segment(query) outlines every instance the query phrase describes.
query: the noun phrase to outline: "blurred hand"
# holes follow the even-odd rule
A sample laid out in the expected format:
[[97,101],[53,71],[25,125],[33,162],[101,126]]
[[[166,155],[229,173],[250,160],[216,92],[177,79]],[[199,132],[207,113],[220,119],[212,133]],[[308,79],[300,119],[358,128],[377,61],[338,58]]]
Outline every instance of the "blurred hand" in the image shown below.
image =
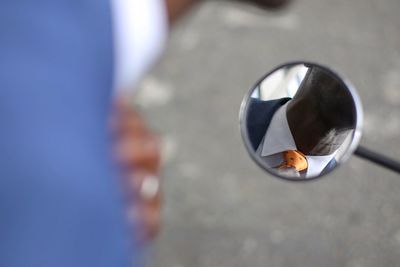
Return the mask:
[[[168,15],[168,18],[170,25],[173,25],[176,20],[183,15],[193,6],[199,3],[204,1],[202,0],[165,0],[166,7]],[[291,0],[234,0],[237,1],[246,2],[254,4],[262,8],[269,9],[276,9],[281,8],[289,4]]]
[[253,3],[260,7],[265,8],[270,8],[268,9],[275,8],[281,8],[287,5],[290,1],[291,0],[241,0],[242,2],[246,2]]
[[124,176],[122,181],[126,195],[127,203],[127,217],[130,222],[135,228],[135,241],[145,243],[154,239],[159,231],[160,227],[160,215],[161,203],[160,182],[159,178],[160,170],[160,148],[159,139],[149,130],[140,114],[133,109],[131,104],[126,103],[123,98],[116,100],[114,107],[114,112],[112,120],[112,127],[115,139],[115,155],[117,162],[122,168]]

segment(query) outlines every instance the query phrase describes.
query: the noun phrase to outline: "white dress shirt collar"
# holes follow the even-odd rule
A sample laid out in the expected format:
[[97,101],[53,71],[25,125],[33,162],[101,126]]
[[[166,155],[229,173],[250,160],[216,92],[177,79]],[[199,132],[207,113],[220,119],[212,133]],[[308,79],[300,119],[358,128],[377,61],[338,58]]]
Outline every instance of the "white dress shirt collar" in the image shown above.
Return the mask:
[[291,101],[289,101],[277,110],[273,116],[265,136],[261,154],[261,156],[268,156],[285,151],[290,150],[297,150],[294,139],[293,138],[287,121],[286,112],[287,104]]
[[[297,150],[295,142],[289,127],[286,114],[287,106],[290,101],[289,101],[278,109],[273,116],[264,138],[264,141],[262,145],[261,156],[266,157],[289,150]],[[312,156],[306,155],[308,166],[307,170],[306,177],[313,177],[319,175],[328,164],[334,157],[337,151],[329,155],[321,156]]]

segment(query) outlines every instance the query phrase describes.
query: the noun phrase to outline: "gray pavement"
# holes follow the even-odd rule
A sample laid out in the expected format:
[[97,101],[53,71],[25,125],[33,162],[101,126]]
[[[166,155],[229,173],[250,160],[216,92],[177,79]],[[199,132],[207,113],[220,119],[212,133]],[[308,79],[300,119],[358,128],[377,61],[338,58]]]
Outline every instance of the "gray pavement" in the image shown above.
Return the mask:
[[165,199],[163,231],[155,245],[153,267],[297,267],[332,266],[353,267],[400,266],[400,176],[354,157],[332,174],[315,182],[299,184],[278,180],[265,173],[250,160],[242,143],[238,126],[238,111],[243,96],[259,77],[280,63],[293,60],[304,59],[330,66],[348,78],[356,87],[364,104],[365,122],[362,144],[376,150],[400,159],[400,18],[400,0],[338,0],[334,1],[302,0],[293,3],[287,10],[277,13],[263,12],[251,7],[219,1],[205,3],[179,24],[172,34],[165,56],[154,70],[143,82],[137,99],[154,128],[163,135],[165,165],[163,178]]

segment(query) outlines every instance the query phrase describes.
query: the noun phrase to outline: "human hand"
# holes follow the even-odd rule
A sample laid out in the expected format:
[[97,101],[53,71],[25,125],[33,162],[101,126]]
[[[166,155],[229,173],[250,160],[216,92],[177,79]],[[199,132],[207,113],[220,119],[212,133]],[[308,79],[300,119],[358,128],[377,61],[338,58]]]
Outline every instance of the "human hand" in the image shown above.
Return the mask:
[[[203,0],[165,0],[166,7],[168,18],[170,25],[173,25],[176,20],[186,13],[190,8],[199,3],[203,2]],[[257,5],[262,8],[269,9],[276,9],[284,7],[289,4],[291,0],[234,0],[237,1],[246,2]]]
[[290,0],[241,0],[241,1],[255,4],[260,7],[265,8],[270,8],[268,9],[275,8],[281,8],[285,6],[290,3]]
[[123,172],[123,183],[127,201],[127,217],[130,222],[135,228],[135,240],[141,243],[145,243],[154,239],[157,235],[160,229],[161,196],[159,175],[160,173],[160,148],[159,139],[148,128],[140,114],[133,109],[131,104],[127,103],[122,97],[115,101],[113,118],[112,119],[112,128],[115,139],[114,143],[116,160]]

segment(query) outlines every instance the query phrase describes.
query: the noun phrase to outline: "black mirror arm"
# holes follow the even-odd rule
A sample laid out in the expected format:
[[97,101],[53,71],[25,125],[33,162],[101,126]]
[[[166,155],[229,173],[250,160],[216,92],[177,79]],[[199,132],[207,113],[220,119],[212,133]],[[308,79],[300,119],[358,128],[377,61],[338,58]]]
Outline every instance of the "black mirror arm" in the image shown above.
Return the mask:
[[400,162],[394,160],[386,156],[370,150],[362,146],[358,146],[358,147],[355,151],[355,155],[362,158],[370,161],[381,166],[389,169],[395,172],[400,173]]

